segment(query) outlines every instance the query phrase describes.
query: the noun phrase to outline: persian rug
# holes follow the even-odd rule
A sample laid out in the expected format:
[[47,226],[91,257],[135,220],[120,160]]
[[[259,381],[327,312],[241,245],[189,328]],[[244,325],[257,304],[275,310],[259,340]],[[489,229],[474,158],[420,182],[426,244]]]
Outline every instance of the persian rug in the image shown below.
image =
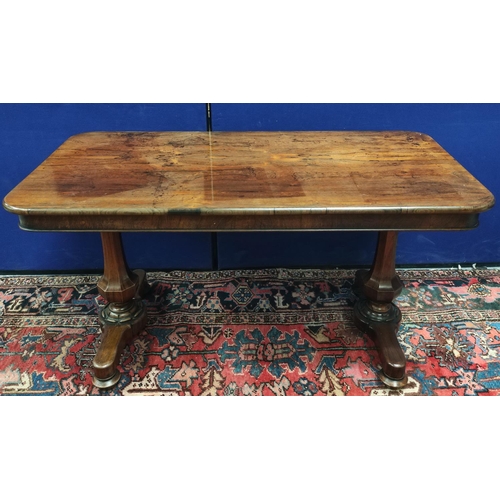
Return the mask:
[[99,275],[0,276],[0,395],[123,395],[328,396],[413,396],[420,395],[479,396],[500,394],[500,269],[482,269],[398,270],[406,287],[396,301],[402,312],[399,340],[407,359],[408,385],[401,389],[389,389],[378,380],[377,373],[380,368],[377,350],[369,337],[358,332],[353,322],[352,310],[356,297],[352,290],[355,270],[267,269],[199,272],[149,272],[148,278],[152,290],[143,298],[148,311],[148,327],[126,347],[120,363],[121,379],[115,389],[99,390],[92,386],[91,364],[100,341],[98,310],[106,304],[95,288]]

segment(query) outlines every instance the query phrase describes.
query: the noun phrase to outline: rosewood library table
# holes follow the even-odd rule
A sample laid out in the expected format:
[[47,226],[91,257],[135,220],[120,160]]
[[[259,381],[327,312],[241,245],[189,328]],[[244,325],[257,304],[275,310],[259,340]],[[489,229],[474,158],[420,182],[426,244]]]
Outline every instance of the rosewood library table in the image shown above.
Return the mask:
[[122,247],[121,231],[254,231],[359,230],[380,232],[372,268],[356,272],[355,284],[359,297],[354,308],[355,323],[359,329],[372,335],[377,345],[381,366],[380,378],[389,387],[402,387],[406,382],[406,359],[396,337],[402,315],[393,302],[403,288],[395,269],[396,240],[399,231],[426,230],[465,230],[477,227],[479,214],[494,206],[494,196],[428,135],[412,132],[92,132],[71,137],[4,198],[5,209],[18,215],[21,229],[43,231],[92,231],[101,233],[104,256],[103,275],[98,283],[98,290],[108,303],[100,313],[102,341],[93,362],[94,384],[100,388],[112,387],[120,379],[119,362],[125,344],[146,326],[146,311],[141,299],[148,287],[144,271],[129,270]]

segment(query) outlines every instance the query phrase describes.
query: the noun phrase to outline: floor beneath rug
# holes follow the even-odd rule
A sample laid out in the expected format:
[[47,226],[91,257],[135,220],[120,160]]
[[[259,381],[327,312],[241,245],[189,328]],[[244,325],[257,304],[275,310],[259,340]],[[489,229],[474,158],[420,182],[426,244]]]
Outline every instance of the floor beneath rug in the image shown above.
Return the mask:
[[148,327],[126,347],[120,366],[121,380],[115,389],[100,391],[92,386],[91,363],[100,341],[98,310],[106,304],[96,289],[97,275],[35,275],[0,276],[0,395],[7,395],[291,395],[295,396],[458,395],[500,395],[500,269],[468,269],[398,270],[405,286],[396,302],[403,316],[398,338],[407,358],[408,386],[398,390],[389,390],[378,380],[379,360],[377,351],[370,338],[359,333],[353,324],[352,309],[356,296],[351,292],[355,270],[276,269],[199,272],[152,272],[147,275],[152,288],[144,300],[148,313]]

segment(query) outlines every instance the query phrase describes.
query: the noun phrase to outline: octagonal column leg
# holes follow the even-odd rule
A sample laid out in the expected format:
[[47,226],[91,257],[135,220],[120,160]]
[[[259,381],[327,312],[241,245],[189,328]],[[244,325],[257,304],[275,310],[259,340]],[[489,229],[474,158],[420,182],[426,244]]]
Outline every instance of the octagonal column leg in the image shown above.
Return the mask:
[[380,379],[389,387],[402,387],[407,383],[406,368],[406,359],[397,338],[397,333],[401,320],[401,312],[392,302],[401,292],[403,285],[395,270],[395,261],[397,237],[397,231],[379,232],[377,248],[373,264],[369,271],[360,270],[356,274],[355,287],[361,292],[361,298],[356,302],[354,311],[355,323],[361,330],[369,334],[374,338],[381,360],[382,370],[379,374]]
[[102,328],[102,340],[93,362],[94,377],[93,382],[95,386],[102,389],[112,387],[117,384],[120,378],[120,373],[117,368],[121,355],[126,344],[146,326],[146,311],[141,299],[142,295],[146,292],[149,286],[146,280],[145,272],[141,270],[132,272],[128,267],[123,250],[121,233],[113,232],[102,232],[101,236],[104,256],[104,273],[97,285],[100,294],[109,302],[100,313],[99,317]]

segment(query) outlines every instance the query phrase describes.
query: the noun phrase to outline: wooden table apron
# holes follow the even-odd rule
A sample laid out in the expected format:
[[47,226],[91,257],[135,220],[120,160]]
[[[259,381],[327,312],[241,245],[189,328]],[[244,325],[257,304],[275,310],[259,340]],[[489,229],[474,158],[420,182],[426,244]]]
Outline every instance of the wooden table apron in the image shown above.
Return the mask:
[[397,339],[401,313],[392,301],[401,293],[402,284],[395,270],[397,232],[417,230],[465,230],[477,227],[479,214],[494,206],[494,196],[429,136],[414,132],[388,132],[92,132],[71,137],[4,198],[4,208],[18,215],[21,229],[38,231],[101,231],[104,256],[104,273],[98,284],[99,291],[109,303],[99,314],[103,328],[102,341],[94,360],[94,384],[101,388],[113,387],[120,378],[118,363],[125,344],[146,326],[146,314],[141,298],[148,288],[145,273],[128,269],[122,245],[121,231],[250,231],[367,230],[380,232],[372,268],[356,273],[355,288],[359,296],[353,312],[357,326],[375,338],[381,362],[380,378],[389,387],[400,387],[406,384],[406,360]]

